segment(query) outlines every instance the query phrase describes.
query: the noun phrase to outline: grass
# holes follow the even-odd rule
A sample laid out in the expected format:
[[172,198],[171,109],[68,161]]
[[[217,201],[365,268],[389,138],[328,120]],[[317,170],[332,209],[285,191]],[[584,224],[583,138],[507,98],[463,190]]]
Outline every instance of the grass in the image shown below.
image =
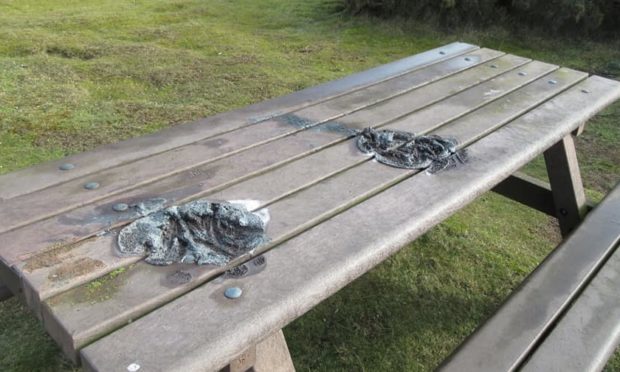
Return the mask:
[[[0,0],[0,174],[90,148],[278,96],[454,41],[460,40],[612,77],[619,78],[620,42],[550,39],[525,33],[516,36],[500,29],[441,31],[431,25],[400,21],[383,21],[340,14],[338,0],[200,0],[155,1],[78,0]],[[284,329],[298,370],[431,370],[508,296],[511,290],[544,258],[560,239],[552,220],[496,195],[486,195]],[[33,316],[13,299],[0,304],[0,371],[73,370]],[[620,104],[616,104],[592,121],[577,145],[586,187],[592,197],[599,198],[620,179]],[[525,169],[528,173],[545,178],[544,163],[539,158]],[[607,369],[620,371],[620,357],[615,356]]]

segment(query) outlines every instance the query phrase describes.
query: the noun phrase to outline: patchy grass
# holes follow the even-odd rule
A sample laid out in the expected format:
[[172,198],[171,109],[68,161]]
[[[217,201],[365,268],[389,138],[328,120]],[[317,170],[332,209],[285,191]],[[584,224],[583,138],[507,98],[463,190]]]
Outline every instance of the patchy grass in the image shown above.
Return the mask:
[[[599,43],[592,41],[549,39],[529,34],[511,35],[502,30],[442,32],[421,23],[354,18],[338,14],[338,0],[208,0],[59,1],[0,0],[0,173],[80,151],[281,95],[450,42],[460,40],[612,77],[620,77],[620,42]],[[428,370],[437,365],[473,328],[491,314],[517,284],[542,260],[559,239],[552,220],[496,195],[486,195],[286,328],[285,332],[298,370]],[[33,317],[13,299],[0,304],[0,371],[69,370],[73,369]],[[593,198],[600,198],[620,177],[620,104],[616,104],[592,121],[577,145],[586,186]],[[526,172],[544,178],[544,163],[539,158],[526,168]],[[86,294],[100,296],[100,288],[85,287]],[[620,357],[614,357],[609,369],[620,370]]]

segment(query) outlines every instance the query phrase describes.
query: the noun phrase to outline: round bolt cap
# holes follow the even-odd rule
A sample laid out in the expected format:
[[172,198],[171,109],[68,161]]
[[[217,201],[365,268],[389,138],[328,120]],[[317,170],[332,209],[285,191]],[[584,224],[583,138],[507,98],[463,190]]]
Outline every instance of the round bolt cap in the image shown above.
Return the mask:
[[85,190],[86,189],[91,190],[97,189],[100,185],[99,183],[95,182],[89,182],[84,185]]
[[565,209],[563,208],[560,209],[560,214],[563,214],[561,215],[566,216],[568,213],[569,212]]
[[64,163],[59,166],[59,169],[65,171],[70,170],[75,168],[75,165],[71,163]]
[[118,203],[113,205],[112,209],[117,212],[123,212],[127,210],[128,209],[128,205],[125,203]]
[[469,57],[465,57],[464,60],[467,61],[471,61],[471,58]]
[[491,64],[490,67],[492,68],[496,68],[499,67],[495,64]]
[[553,85],[557,84],[557,81],[555,80],[549,80],[548,83]]
[[238,287],[230,287],[226,289],[224,293],[225,297],[226,297],[230,299],[235,299],[240,297],[242,293],[242,289]]
[[582,89],[581,91],[582,93],[586,93],[587,94],[591,92],[590,90],[586,89]]
[[140,370],[141,366],[140,365],[136,363],[133,363],[127,366],[127,371],[131,372],[135,372],[139,370]]
[[525,76],[528,74],[526,72],[522,71],[517,74],[521,76]]
[[441,51],[439,52],[441,55],[445,55],[447,53],[445,51]]

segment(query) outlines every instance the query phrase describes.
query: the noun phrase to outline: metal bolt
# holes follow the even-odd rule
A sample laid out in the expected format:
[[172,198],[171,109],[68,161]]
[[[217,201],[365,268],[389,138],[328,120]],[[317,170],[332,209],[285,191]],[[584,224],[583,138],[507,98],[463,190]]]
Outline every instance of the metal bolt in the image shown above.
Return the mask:
[[65,171],[70,170],[76,167],[75,166],[75,165],[71,163],[64,163],[59,166],[59,169]]
[[463,58],[466,60],[464,61],[471,61],[471,59],[472,58],[468,57]]
[[526,76],[527,74],[528,73],[522,71],[518,73],[520,76]]
[[242,293],[242,292],[241,288],[237,287],[230,287],[226,289],[224,293],[225,297],[226,297],[230,299],[235,299],[240,297]]
[[548,83],[552,85],[558,84],[557,83],[557,81],[555,80],[549,80]]
[[141,367],[140,365],[136,363],[133,363],[128,366],[127,367],[127,371],[131,372],[135,372],[139,370]]
[[125,203],[118,203],[114,205],[113,205],[112,209],[117,212],[123,212],[127,210],[128,209],[128,205]]
[[491,64],[490,67],[492,68],[496,68],[499,67],[495,64]]
[[568,213],[566,209],[562,208],[560,210],[560,214],[564,216],[566,216]]
[[591,91],[587,89],[582,89],[581,92],[587,94],[591,93]]
[[445,51],[441,51],[439,52],[441,55],[445,55],[447,53]]
[[95,182],[89,182],[84,185],[85,190],[86,189],[91,190],[97,189],[100,185],[99,183]]

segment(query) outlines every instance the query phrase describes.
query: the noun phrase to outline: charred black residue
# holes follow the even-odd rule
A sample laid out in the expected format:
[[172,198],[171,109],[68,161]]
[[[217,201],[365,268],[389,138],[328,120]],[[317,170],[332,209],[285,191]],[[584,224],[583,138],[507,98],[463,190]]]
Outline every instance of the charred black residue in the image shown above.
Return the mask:
[[121,230],[118,237],[119,252],[124,255],[146,255],[145,262],[157,265],[169,265],[176,262],[206,264],[221,266],[226,264],[232,259],[248,252],[267,241],[265,231],[267,221],[260,214],[248,211],[243,205],[223,202],[213,202],[205,200],[199,200],[179,206],[175,206],[159,210],[135,221]]
[[348,128],[345,124],[335,121],[328,121],[319,125],[317,122],[294,114],[285,114],[277,117],[278,122],[295,127],[299,129],[308,129],[321,132],[324,131],[334,132],[343,134],[347,136],[351,136],[358,133],[357,129]]
[[179,270],[171,274],[167,279],[170,284],[176,285],[180,285],[188,283],[192,280],[192,274],[188,272],[187,272]]
[[359,133],[357,140],[357,147],[364,153],[374,155],[376,160],[384,164],[399,168],[414,169],[426,169],[431,174],[454,166],[466,160],[466,151],[457,149],[457,140],[449,138],[445,138],[435,135],[426,135],[418,136],[408,132],[388,130],[378,130],[367,128]]
[[261,271],[265,268],[266,264],[266,260],[263,254],[256,257],[250,261],[235,267],[231,269],[227,270],[224,276],[226,278],[236,278],[243,277],[255,274]]

